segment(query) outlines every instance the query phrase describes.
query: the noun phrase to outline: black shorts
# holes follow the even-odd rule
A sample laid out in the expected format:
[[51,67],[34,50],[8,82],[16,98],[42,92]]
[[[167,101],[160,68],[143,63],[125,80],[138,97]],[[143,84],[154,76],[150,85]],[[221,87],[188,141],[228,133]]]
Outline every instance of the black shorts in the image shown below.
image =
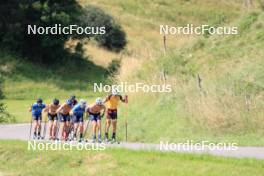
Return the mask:
[[58,120],[58,118],[57,114],[51,115],[53,114],[48,113],[48,119],[51,121]]
[[69,123],[70,119],[70,115],[68,114],[61,114],[60,112],[59,116],[60,114],[60,122],[64,122],[68,121]]
[[107,119],[109,119],[113,120],[117,119],[117,109],[108,109],[107,112]]
[[75,123],[83,123],[84,119],[83,120],[83,115],[73,115],[72,122]]
[[37,115],[35,114],[32,115],[33,120],[39,121],[40,120],[41,122],[42,118],[42,115],[40,114]]
[[96,114],[92,113],[89,113],[89,117],[91,121],[96,121],[96,123],[99,119],[100,121],[101,119],[100,113]]

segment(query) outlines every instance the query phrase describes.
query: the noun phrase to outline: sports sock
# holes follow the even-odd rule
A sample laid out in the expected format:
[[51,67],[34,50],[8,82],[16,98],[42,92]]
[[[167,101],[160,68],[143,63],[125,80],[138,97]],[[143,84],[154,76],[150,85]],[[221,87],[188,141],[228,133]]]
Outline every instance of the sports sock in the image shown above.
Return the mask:
[[96,135],[94,133],[93,135],[93,139],[96,139]]
[[40,132],[38,132],[38,136],[40,136]]
[[108,133],[105,133],[105,138],[108,139]]
[[80,134],[80,138],[83,138],[83,134],[81,132]]
[[116,137],[116,133],[113,132],[112,137],[112,139],[115,139]]

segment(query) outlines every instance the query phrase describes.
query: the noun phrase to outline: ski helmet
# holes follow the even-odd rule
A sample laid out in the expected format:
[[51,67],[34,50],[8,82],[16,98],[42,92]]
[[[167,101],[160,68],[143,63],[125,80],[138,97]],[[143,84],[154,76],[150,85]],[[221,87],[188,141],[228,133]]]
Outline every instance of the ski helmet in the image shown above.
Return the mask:
[[96,105],[102,105],[103,103],[102,99],[99,97],[97,98],[96,99],[96,103],[95,101]]
[[37,103],[40,104],[42,104],[43,101],[40,97],[38,100],[37,98]]
[[53,101],[54,106],[55,105],[59,105],[59,100],[55,98]]
[[83,107],[85,107],[87,102],[83,99],[80,100],[80,105]]
[[66,100],[66,104],[68,105],[72,105],[72,103],[71,99],[67,99],[69,100]]

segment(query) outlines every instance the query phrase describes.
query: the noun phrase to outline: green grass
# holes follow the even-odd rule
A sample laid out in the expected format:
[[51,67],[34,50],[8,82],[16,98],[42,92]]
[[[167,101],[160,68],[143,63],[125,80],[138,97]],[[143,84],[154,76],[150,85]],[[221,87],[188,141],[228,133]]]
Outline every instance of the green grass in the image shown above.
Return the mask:
[[[139,101],[131,106],[131,116],[133,129],[140,129],[132,134],[135,140],[146,140],[150,139],[155,140],[185,140],[189,139],[196,140],[209,140],[213,142],[236,142],[240,145],[264,145],[262,138],[264,131],[263,115],[264,75],[262,71],[264,54],[262,47],[264,43],[257,34],[261,35],[263,27],[264,12],[258,11],[242,16],[235,25],[240,26],[240,32],[238,36],[212,36],[209,38],[202,38],[197,41],[186,46],[180,50],[169,50],[165,56],[153,61],[145,61],[146,64],[134,74],[135,80],[140,80],[149,83],[155,78],[159,76],[160,70],[165,70],[167,74],[167,82],[173,85],[173,93],[160,95],[141,95],[140,102]],[[197,77],[198,73],[202,78],[202,91],[198,89]],[[246,106],[245,97],[250,96],[250,105]],[[141,111],[133,112],[140,108],[149,109],[144,112]],[[144,123],[136,124],[139,119],[143,119]]]
[[136,151],[121,149],[107,149],[104,151],[79,151],[75,150],[71,151],[31,151],[27,150],[27,142],[11,141],[0,141],[0,172],[9,175],[40,175],[52,175],[56,174],[57,176],[64,175],[121,175],[154,175],[167,175],[198,176],[207,175],[220,176],[224,175],[237,176],[259,176],[263,175],[264,169],[264,161],[252,159],[235,159],[202,155],[167,153],[148,151]]
[[[104,9],[115,17],[125,29],[129,42],[123,58],[145,60],[144,64],[136,70],[132,71],[130,77],[121,81],[138,82],[145,82],[149,84],[161,83],[159,79],[161,70],[166,70],[168,84],[172,84],[174,91],[169,94],[131,94],[128,112],[128,128],[130,141],[157,142],[164,140],[175,142],[181,142],[190,139],[195,141],[208,140],[212,142],[235,142],[241,145],[264,145],[263,137],[264,132],[263,107],[264,86],[263,63],[264,54],[262,49],[264,43],[263,36],[263,12],[258,9],[253,13],[249,12],[245,13],[241,6],[241,2],[237,0],[232,2],[225,0],[216,2],[211,0],[200,1],[192,0],[171,0],[167,1],[157,0],[152,1],[116,0],[98,0],[91,2],[80,0],[83,5],[91,3]],[[19,62],[16,55],[0,51],[1,63],[5,78],[4,91],[6,97],[5,101],[8,112],[16,117],[17,122],[29,122],[30,114],[26,111],[36,98],[41,97],[48,103],[56,97],[63,101],[72,94],[76,94],[80,98],[86,98],[90,104],[98,96],[105,96],[105,94],[94,94],[91,90],[93,82],[109,82],[104,76],[105,69],[88,60],[77,62],[70,61],[61,66],[57,64],[49,66],[43,66],[26,62]],[[162,38],[159,34],[159,24],[183,25],[188,23],[201,24],[214,24],[239,26],[239,36],[211,36],[207,38],[198,35],[192,39],[168,37],[168,50],[166,56],[160,57],[162,53]],[[118,137],[124,139],[125,130],[124,125],[126,107],[120,106]],[[252,98],[250,112],[245,105],[245,97],[247,93]],[[199,91],[197,84],[197,74],[201,75],[203,91]]]
[[24,61],[18,60],[18,56],[9,53],[3,50],[0,53],[1,60],[0,61],[1,65],[5,65],[2,69],[3,74],[5,79],[4,90],[7,99],[36,99],[37,97],[50,98],[66,98],[73,94],[77,94],[80,96],[87,97],[91,96],[94,97],[101,94],[93,94],[93,83],[99,83],[101,82],[106,83],[110,81],[105,77],[106,69],[95,64],[88,59],[70,60],[63,63],[55,63],[52,65],[48,65],[34,64],[29,62],[24,59]]
[[[235,20],[240,15],[241,2],[236,0],[231,2],[226,0],[220,1],[206,0],[202,1],[196,0],[153,0],[139,1],[129,0],[125,1],[119,0],[114,0],[110,1],[106,0],[96,0],[92,2],[85,0],[79,0],[83,5],[92,4],[101,7],[116,18],[122,25],[125,29],[128,35],[129,45],[127,49],[134,55],[139,54],[143,56],[151,49],[151,52],[160,51],[160,47],[162,46],[162,39],[159,33],[159,25],[164,24],[182,26],[188,24],[208,24],[212,25],[217,24],[225,24]],[[169,47],[173,48],[178,46],[182,39],[180,38],[176,41],[172,38],[168,39]],[[142,48],[142,43],[145,46]]]

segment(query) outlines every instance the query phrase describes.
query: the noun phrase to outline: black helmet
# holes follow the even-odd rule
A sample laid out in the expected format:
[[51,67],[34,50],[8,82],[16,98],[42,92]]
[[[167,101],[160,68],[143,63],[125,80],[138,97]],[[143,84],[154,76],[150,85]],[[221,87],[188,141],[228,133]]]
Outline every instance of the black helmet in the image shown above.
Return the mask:
[[55,98],[53,101],[54,106],[55,105],[59,105],[59,100]]
[[73,94],[70,98],[71,100],[75,100],[76,98],[75,94],[74,96]]
[[40,103],[40,105],[43,101],[40,97],[38,100],[37,98],[37,103]]

